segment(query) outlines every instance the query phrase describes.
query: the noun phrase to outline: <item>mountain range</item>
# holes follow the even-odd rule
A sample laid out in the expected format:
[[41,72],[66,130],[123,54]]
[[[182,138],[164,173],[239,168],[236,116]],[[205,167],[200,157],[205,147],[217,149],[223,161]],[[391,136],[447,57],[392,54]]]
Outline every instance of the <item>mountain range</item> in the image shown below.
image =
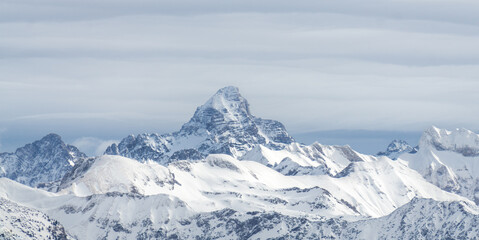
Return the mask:
[[394,140],[385,151],[374,155],[361,154],[348,146],[332,146],[315,143],[308,145],[297,142],[280,122],[256,117],[250,111],[249,104],[236,87],[226,87],[221,89],[195,111],[193,117],[176,132],[168,134],[147,133],[128,136],[107,148],[102,156],[88,157],[73,146],[64,143],[58,135],[50,134],[11,153],[0,153],[0,216],[0,238],[15,239],[294,239],[470,239],[478,236],[479,210],[479,159],[479,135],[466,129],[446,130],[432,127],[424,132],[416,148],[400,140]]

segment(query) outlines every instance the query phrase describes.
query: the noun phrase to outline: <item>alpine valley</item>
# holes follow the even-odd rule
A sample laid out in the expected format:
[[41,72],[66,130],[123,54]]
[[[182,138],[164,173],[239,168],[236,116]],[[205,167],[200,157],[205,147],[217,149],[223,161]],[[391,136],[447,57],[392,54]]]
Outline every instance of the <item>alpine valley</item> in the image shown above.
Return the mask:
[[102,156],[88,157],[75,147],[64,143],[59,135],[50,134],[11,153],[0,153],[0,239],[479,239],[479,135],[466,129],[446,130],[432,127],[423,133],[418,146],[413,147],[400,140],[393,141],[386,150],[374,156],[359,153],[348,146],[330,146],[317,143],[306,145],[296,141],[281,122],[255,117],[250,111],[248,103],[236,87],[225,87],[216,92],[205,104],[197,108],[193,116],[179,131],[168,134],[151,133],[127,136],[117,144],[110,145]]

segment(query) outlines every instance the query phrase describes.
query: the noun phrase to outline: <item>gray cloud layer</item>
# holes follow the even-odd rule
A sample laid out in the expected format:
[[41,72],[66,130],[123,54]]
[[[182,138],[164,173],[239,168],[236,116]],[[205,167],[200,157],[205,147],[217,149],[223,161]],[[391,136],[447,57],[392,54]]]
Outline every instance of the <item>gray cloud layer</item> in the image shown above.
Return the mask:
[[219,88],[228,85],[236,85],[249,100],[256,115],[280,120],[293,132],[301,132],[338,129],[359,129],[416,131],[433,124],[443,127],[465,127],[479,130],[477,105],[479,80],[479,2],[470,0],[456,1],[211,1],[65,1],[2,0],[0,4],[0,131],[0,150],[8,149],[8,145],[24,143],[49,132],[58,132],[70,140],[84,143],[89,139],[117,139],[129,133],[148,132],[167,132],[178,129],[207,98]]

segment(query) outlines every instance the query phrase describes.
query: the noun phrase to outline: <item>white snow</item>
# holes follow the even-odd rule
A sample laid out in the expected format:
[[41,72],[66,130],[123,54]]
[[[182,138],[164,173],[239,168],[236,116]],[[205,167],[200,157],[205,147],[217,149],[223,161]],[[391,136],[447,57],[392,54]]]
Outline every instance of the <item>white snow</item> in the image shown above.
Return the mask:
[[[345,176],[337,178],[326,175],[316,176],[285,176],[268,167],[253,161],[239,161],[227,155],[209,155],[206,160],[193,162],[181,161],[165,167],[153,162],[141,163],[132,159],[116,156],[104,156],[99,159],[86,174],[79,178],[68,188],[63,190],[62,194],[72,193],[78,196],[87,196],[93,194],[103,194],[109,192],[121,192],[128,193],[134,188],[136,192],[145,195],[168,194],[184,201],[197,212],[217,210],[227,208],[240,209],[245,211],[262,210],[271,210],[296,215],[308,214],[312,217],[338,215],[356,215],[348,210],[337,211],[338,209],[325,212],[307,213],[302,209],[294,208],[289,205],[273,205],[263,200],[276,197],[289,202],[296,201],[297,195],[283,196],[284,189],[293,188],[305,189],[318,187],[326,189],[338,200],[343,199],[351,203],[362,215],[376,217],[387,215],[398,207],[405,204],[414,197],[432,198],[440,201],[451,200],[466,200],[459,196],[443,191],[425,180],[416,171],[409,169],[403,161],[393,161],[385,157],[373,162],[359,162],[353,163],[350,173]],[[162,185],[155,183],[155,179],[167,182]],[[306,196],[311,202],[315,196]]]

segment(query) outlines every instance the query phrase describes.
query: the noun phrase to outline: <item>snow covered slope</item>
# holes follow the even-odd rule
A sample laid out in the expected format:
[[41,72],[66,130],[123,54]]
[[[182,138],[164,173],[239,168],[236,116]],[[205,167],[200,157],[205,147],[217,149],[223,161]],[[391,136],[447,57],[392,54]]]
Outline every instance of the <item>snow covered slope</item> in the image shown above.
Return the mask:
[[251,114],[247,100],[240,95],[238,88],[234,87],[226,87],[219,90],[203,105],[198,107],[191,120],[183,125],[180,131],[164,135],[154,134],[141,134],[137,136],[131,135],[125,138],[118,144],[111,145],[104,153],[112,155],[120,155],[143,161],[148,160],[154,160],[164,165],[176,160],[195,160],[203,158],[208,154],[217,153],[224,153],[235,157],[243,155],[247,151],[252,149],[254,145],[261,144],[273,149],[282,149],[283,145],[293,142],[293,138],[287,133],[283,125],[277,121],[258,118]]
[[[113,192],[85,197],[79,197],[71,195],[59,195],[28,187],[4,178],[0,178],[0,197],[6,199],[10,202],[20,203],[29,209],[33,208],[45,213],[62,224],[71,236],[77,239],[163,239],[166,233],[158,230],[166,226],[169,221],[175,222],[191,216],[195,213],[181,201],[174,197],[162,194],[151,196],[143,196],[138,194]],[[30,226],[23,224],[26,230],[44,234],[36,226],[46,226],[38,216],[44,217],[36,210],[32,215],[25,213],[25,217],[31,217],[35,224]],[[16,216],[22,213],[22,209],[11,212],[7,208],[6,219],[16,219]],[[151,236],[148,238],[141,238],[147,235]],[[39,237],[33,239],[49,239]],[[30,239],[28,237],[19,239]]]
[[334,177],[324,176],[300,176],[302,182],[309,183],[317,183],[330,192],[336,197],[343,199],[353,204],[358,211],[367,216],[378,217],[386,215],[408,202],[415,197],[424,198],[431,198],[440,201],[465,200],[465,198],[460,198],[456,195],[445,192],[424,180],[420,174],[409,168],[403,162],[394,161],[387,158],[382,158],[375,162],[356,162],[352,163],[341,172]]
[[47,183],[61,179],[81,158],[85,158],[86,155],[73,146],[67,145],[62,141],[60,136],[55,134],[48,134],[40,140],[34,142],[17,149],[14,153],[0,153],[0,177],[6,177],[19,182],[32,186],[36,186],[40,183]]
[[[0,179],[0,198],[10,198],[9,202],[20,202],[29,208],[37,208],[60,222],[68,231],[70,235],[79,239],[196,239],[255,239],[278,238],[321,239],[325,238],[338,239],[408,239],[412,238],[425,239],[439,239],[445,236],[457,239],[461,238],[466,239],[477,235],[477,225],[479,220],[478,209],[473,203],[456,199],[458,201],[440,202],[429,199],[414,199],[386,216],[373,219],[363,219],[358,221],[342,217],[312,218],[307,215],[291,215],[286,212],[267,210],[248,211],[241,209],[224,208],[214,211],[200,211],[190,208],[188,204],[171,195],[159,194],[146,196],[137,194],[112,192],[84,197],[69,195],[59,195],[27,187],[6,179]],[[328,194],[325,190],[316,189],[294,189],[281,194],[290,195],[294,192],[303,196],[302,201],[308,195],[321,198]],[[302,208],[305,213],[309,211],[315,212],[331,206],[324,206],[322,201],[317,201],[316,208],[310,209],[304,207],[300,200],[296,205]],[[278,199],[271,199],[270,204],[284,204]],[[14,214],[6,213],[7,218],[12,218],[21,210],[15,210]],[[305,176],[297,177],[291,176],[287,178],[314,178],[314,176]],[[225,197],[213,194],[217,198]]]
[[414,154],[402,154],[399,159],[407,162],[409,167],[416,170],[422,174],[425,179],[437,186],[447,191],[457,193],[479,203],[479,135],[468,130],[464,129],[456,129],[452,131],[433,127],[424,132],[421,138],[418,152]]

